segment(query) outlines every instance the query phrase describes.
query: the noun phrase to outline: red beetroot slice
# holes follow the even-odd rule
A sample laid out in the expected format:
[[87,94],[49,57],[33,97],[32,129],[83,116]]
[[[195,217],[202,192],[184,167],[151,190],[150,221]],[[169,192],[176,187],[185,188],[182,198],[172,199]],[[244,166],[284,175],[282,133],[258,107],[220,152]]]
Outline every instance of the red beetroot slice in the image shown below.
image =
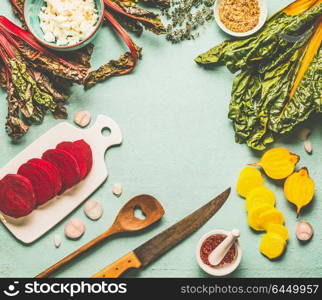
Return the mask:
[[87,174],[87,156],[85,152],[77,145],[72,142],[62,142],[56,146],[56,149],[60,149],[65,151],[73,155],[77,161],[80,171],[80,180],[82,180]]
[[31,213],[36,205],[36,201],[35,196],[31,182],[23,176],[19,175],[7,174],[0,182],[0,210],[6,215],[16,218],[22,217],[27,215]]
[[27,163],[31,164],[42,170],[47,173],[53,186],[54,190],[54,196],[58,194],[61,191],[62,187],[62,179],[59,171],[55,164],[49,161],[42,159],[35,158],[30,160]]
[[21,165],[17,173],[22,176],[23,176],[28,179],[31,183],[33,187],[34,192],[37,204],[40,205],[45,203],[49,200],[55,196],[54,186],[51,182],[49,177],[48,174],[41,169],[34,165],[30,163],[26,163],[22,165]]
[[90,145],[83,140],[78,140],[73,143],[78,147],[79,151],[83,152],[85,157],[86,157],[87,167],[87,173],[86,175],[91,171],[93,163],[93,158],[92,151]]
[[45,152],[42,157],[43,159],[51,162],[56,165],[61,175],[62,179],[62,189],[59,194],[62,194],[66,190],[72,187],[77,184],[80,180],[80,172],[79,167],[76,160],[74,156],[67,152],[63,150],[57,149],[50,149]]

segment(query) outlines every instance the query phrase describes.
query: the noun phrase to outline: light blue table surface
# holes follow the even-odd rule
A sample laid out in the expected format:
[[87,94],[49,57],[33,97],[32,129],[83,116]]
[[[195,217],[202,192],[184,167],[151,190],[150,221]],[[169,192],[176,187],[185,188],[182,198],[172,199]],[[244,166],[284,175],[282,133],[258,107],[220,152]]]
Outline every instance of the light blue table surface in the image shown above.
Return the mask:
[[[228,187],[233,186],[232,194],[222,209],[198,231],[144,270],[128,272],[126,276],[135,277],[203,277],[208,276],[196,265],[195,248],[200,237],[210,230],[239,228],[241,232],[240,240],[243,250],[243,259],[238,269],[231,277],[317,277],[322,275],[322,130],[319,116],[305,124],[314,129],[311,140],[314,148],[314,155],[305,154],[302,143],[294,136],[296,132],[280,140],[274,146],[285,146],[301,156],[300,166],[307,166],[316,184],[316,196],[311,206],[304,210],[300,218],[311,222],[315,229],[314,240],[302,246],[295,237],[296,212],[284,197],[282,188],[266,180],[268,186],[277,194],[277,208],[283,211],[290,236],[286,252],[279,261],[270,261],[260,254],[258,248],[262,234],[256,234],[248,227],[243,200],[235,193],[235,186],[239,171],[245,164],[257,160],[258,155],[246,146],[235,143],[232,127],[227,115],[233,76],[223,67],[207,71],[196,65],[193,60],[195,56],[227,38],[213,22],[197,40],[174,45],[146,31],[141,38],[134,38],[143,49],[143,58],[133,74],[120,78],[114,78],[85,92],[81,87],[75,86],[68,106],[69,116],[68,122],[72,122],[73,113],[81,109],[90,111],[94,119],[99,114],[104,113],[116,121],[122,130],[125,139],[121,146],[110,149],[106,155],[106,163],[110,174],[106,183],[91,196],[102,202],[105,210],[103,217],[97,221],[87,219],[81,207],[75,210],[69,217],[77,217],[85,221],[87,229],[83,237],[75,242],[67,239],[63,235],[64,220],[36,242],[27,246],[20,243],[1,224],[0,233],[0,277],[29,277],[34,276],[102,232],[111,225],[118,211],[131,197],[143,193],[154,195],[163,205],[166,213],[161,222],[144,232],[111,239],[55,274],[58,277],[88,277],[201,206]],[[60,122],[48,114],[42,126],[33,126],[24,139],[18,144],[11,143],[4,130],[7,106],[4,93],[1,89],[0,166],[4,165],[11,159],[50,128]],[[94,67],[120,55],[126,49],[108,27],[104,27],[96,41],[93,62]],[[270,14],[292,1],[286,0],[270,0],[268,5]],[[19,23],[13,15],[8,1],[2,1],[0,13]],[[114,183],[121,183],[125,192],[117,199],[111,192]],[[62,246],[56,250],[53,243],[54,233],[62,236]]]

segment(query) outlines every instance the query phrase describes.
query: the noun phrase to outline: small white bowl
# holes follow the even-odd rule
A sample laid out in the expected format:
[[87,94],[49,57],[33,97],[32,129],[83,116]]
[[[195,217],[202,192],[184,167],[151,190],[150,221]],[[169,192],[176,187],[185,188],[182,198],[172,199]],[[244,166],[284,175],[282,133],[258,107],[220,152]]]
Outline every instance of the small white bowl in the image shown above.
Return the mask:
[[265,23],[268,15],[268,10],[266,0],[258,0],[260,9],[260,15],[258,24],[252,29],[246,32],[235,32],[228,29],[221,21],[219,15],[219,7],[222,0],[216,0],[214,8],[214,13],[215,19],[219,27],[225,32],[230,35],[237,37],[245,37],[253,34],[260,30]]
[[236,240],[235,245],[237,253],[233,262],[229,264],[225,264],[221,266],[216,267],[212,267],[208,265],[205,264],[202,260],[200,256],[200,253],[201,247],[204,241],[209,237],[213,235],[217,235],[218,234],[227,236],[229,232],[219,229],[218,230],[214,230],[209,232],[202,236],[197,245],[196,250],[196,258],[199,265],[204,271],[210,275],[220,277],[220,276],[224,276],[233,273],[239,265],[241,261],[242,255],[242,250],[241,248],[238,240]]

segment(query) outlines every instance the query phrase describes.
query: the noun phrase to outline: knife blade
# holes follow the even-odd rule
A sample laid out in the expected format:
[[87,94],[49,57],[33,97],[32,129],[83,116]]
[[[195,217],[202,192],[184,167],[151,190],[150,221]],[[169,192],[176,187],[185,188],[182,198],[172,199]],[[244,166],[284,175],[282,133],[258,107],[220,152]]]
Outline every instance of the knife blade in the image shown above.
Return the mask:
[[121,258],[92,276],[94,278],[114,278],[119,277],[122,273],[131,268],[139,268],[144,267],[151,263],[159,257],[182,241],[198,229],[212,217],[221,207],[225,202],[229,196],[231,190],[229,187],[228,189],[206,204],[164,231],[154,237],[134,250],[122,257]]

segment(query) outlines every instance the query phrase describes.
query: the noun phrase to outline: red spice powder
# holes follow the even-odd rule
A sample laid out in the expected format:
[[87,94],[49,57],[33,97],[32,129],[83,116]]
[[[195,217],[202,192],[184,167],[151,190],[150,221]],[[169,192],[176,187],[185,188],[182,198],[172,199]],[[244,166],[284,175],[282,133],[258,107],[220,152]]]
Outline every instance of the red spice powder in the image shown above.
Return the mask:
[[[204,241],[201,247],[200,252],[200,256],[203,262],[208,265],[212,267],[216,267],[212,265],[211,265],[208,259],[208,258],[210,254],[226,237],[225,235],[216,234],[209,237]],[[235,244],[233,244],[225,256],[220,263],[219,266],[222,265],[231,263],[234,259],[236,254],[236,251]]]

